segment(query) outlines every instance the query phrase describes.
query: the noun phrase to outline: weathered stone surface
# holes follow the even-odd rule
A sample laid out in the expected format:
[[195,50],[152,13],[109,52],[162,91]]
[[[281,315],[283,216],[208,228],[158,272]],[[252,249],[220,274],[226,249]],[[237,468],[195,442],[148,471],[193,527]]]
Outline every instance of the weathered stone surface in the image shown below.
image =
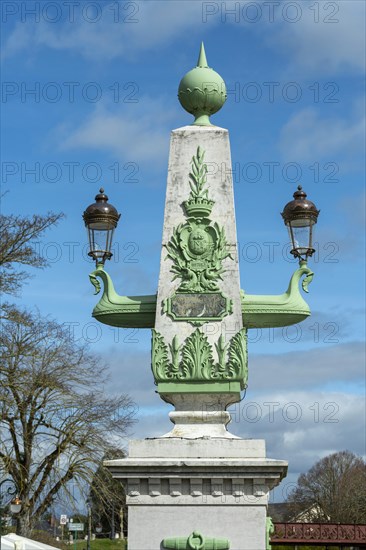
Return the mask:
[[[211,346],[214,361],[218,361],[217,342],[222,334],[224,343],[228,343],[242,328],[242,320],[238,264],[236,251],[237,241],[232,181],[230,148],[228,130],[217,127],[187,126],[173,131],[171,138],[162,245],[155,328],[168,346],[178,334],[179,346],[197,329],[192,322],[176,320],[171,316],[183,316],[193,308],[198,318],[206,312],[208,318],[215,316],[223,319],[205,322],[200,328]],[[167,247],[171,241],[174,230],[181,224],[186,224],[188,219],[185,205],[190,192],[189,174],[191,170],[192,159],[199,147],[205,151],[204,161],[208,169],[206,186],[209,198],[213,205],[209,216],[211,223],[222,229],[225,235],[229,256],[222,260],[222,266],[225,271],[218,283],[218,290],[210,296],[208,292],[199,298],[191,293],[186,298],[181,294],[175,294],[181,284],[178,278],[173,281],[174,275],[171,270],[173,265],[172,259],[168,257]],[[214,409],[224,411],[228,404],[240,400],[240,383],[235,385],[227,384],[226,391],[222,389],[220,397],[217,393],[211,401],[218,401]],[[175,405],[180,398],[168,385],[159,383],[158,390],[164,399]],[[201,393],[196,391],[195,403],[191,411],[200,411]],[[221,431],[216,428],[211,431],[212,436],[222,435],[227,422],[223,422]],[[210,435],[205,429],[200,435],[195,427],[195,437]],[[175,429],[172,437],[188,433]],[[171,314],[167,314],[165,307],[169,301]],[[210,391],[202,385],[201,394]],[[191,392],[189,388],[185,389],[182,383],[182,392]],[[228,398],[223,402],[224,397]]]
[[[185,223],[187,219],[182,204],[186,201],[190,190],[188,177],[192,158],[199,146],[206,150],[205,162],[208,163],[209,172],[207,178],[207,185],[210,196],[215,203],[210,217],[225,229],[226,236],[233,259],[228,258],[224,259],[225,275],[220,283],[220,288],[224,295],[232,299],[234,312],[223,321],[211,323],[205,331],[209,339],[213,344],[224,330],[228,337],[232,336],[242,328],[239,275],[236,249],[237,241],[231,169],[231,160],[228,130],[217,127],[186,126],[172,131],[165,208],[158,294],[158,305],[171,296],[179,286],[179,280],[172,282],[171,260],[166,259],[167,253],[166,246],[170,241],[174,227],[181,223]],[[158,307],[156,317],[155,328],[170,342],[177,332],[177,323],[170,318]],[[189,322],[179,322],[179,332],[181,340],[189,336],[195,329]]]
[[[228,506],[203,506],[198,509],[194,506],[186,507],[178,515],[176,507],[170,507],[157,505],[153,507],[141,506],[134,508],[129,520],[129,527],[136,534],[132,543],[129,537],[129,550],[160,550],[163,538],[188,536],[193,530],[203,533],[208,537],[227,538],[230,542],[230,550],[265,550],[265,530],[258,530],[258,525],[266,523],[266,506],[249,507],[243,508]],[[145,521],[149,516],[149,524]],[[160,538],[163,531],[164,537]]]
[[227,538],[231,541],[231,550],[264,550],[266,511],[269,491],[286,475],[287,462],[265,458],[265,440],[247,440],[218,438],[193,440],[185,439],[158,438],[130,442],[129,458],[110,461],[106,463],[115,478],[120,479],[125,487],[127,503],[129,507],[129,548],[137,550],[159,550],[162,538],[187,536],[193,531],[199,531],[207,536]]
[[226,439],[202,439],[198,440],[176,439],[169,439],[155,438],[157,439],[133,440],[129,442],[129,458],[147,457],[152,458],[204,458],[202,459],[228,458],[232,459],[237,458],[265,458],[265,441],[254,439],[238,439],[234,440]]

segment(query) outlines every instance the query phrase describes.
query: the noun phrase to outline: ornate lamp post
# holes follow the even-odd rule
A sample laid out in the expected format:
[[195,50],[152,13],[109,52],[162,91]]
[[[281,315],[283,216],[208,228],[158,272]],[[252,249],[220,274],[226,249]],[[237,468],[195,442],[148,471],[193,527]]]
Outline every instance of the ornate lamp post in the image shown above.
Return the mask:
[[[231,164],[228,130],[211,125],[210,116],[222,107],[226,98],[225,84],[221,77],[209,67],[202,44],[197,66],[186,74],[180,82],[178,96],[183,108],[195,117],[193,124],[172,131],[171,140],[159,280],[157,294],[128,297],[118,295],[103,263],[111,257],[112,235],[120,216],[102,190],[95,203],[87,208],[83,216],[89,234],[90,254],[96,261],[96,270],[89,275],[98,295],[103,280],[103,292],[92,316],[103,323],[117,327],[152,328],[152,372],[159,396],[176,409],[168,414],[175,428],[157,439],[130,442],[130,457],[104,462],[114,477],[122,480],[126,491],[126,502],[129,508],[129,545],[140,550],[157,550],[161,548],[228,548],[264,550],[266,533],[266,509],[269,491],[286,476],[288,462],[266,458],[264,440],[239,439],[225,428],[232,418],[227,407],[239,402],[248,380],[247,331],[254,328],[284,327],[301,322],[311,314],[299,288],[299,281],[306,292],[313,275],[306,262],[313,253],[313,231],[319,212],[300,187],[281,213],[290,234],[293,255],[301,260],[285,292],[277,295],[251,295],[241,290],[237,257],[237,240],[232,179],[228,169]],[[223,168],[209,174],[207,161]]]
[[[10,510],[12,514],[17,514],[21,511],[22,503],[21,499],[19,498],[17,494],[19,490],[13,479],[7,478],[0,482],[0,550],[1,550],[2,521],[2,507],[10,504]],[[6,489],[5,493],[11,497],[16,496],[9,501],[3,504],[3,497],[1,491],[1,487],[7,484],[11,484]]]

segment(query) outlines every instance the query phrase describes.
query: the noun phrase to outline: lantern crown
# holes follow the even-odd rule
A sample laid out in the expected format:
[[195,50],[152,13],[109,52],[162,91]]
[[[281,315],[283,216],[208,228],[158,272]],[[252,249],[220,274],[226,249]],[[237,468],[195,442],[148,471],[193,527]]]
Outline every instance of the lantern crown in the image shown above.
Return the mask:
[[310,223],[316,223],[320,211],[318,210],[313,202],[307,199],[307,195],[300,184],[297,189],[293,195],[294,200],[291,201],[286,204],[281,215],[283,218],[286,225],[290,222],[297,219],[309,219]]
[[108,196],[104,193],[104,189],[101,187],[99,192],[95,197],[96,202],[92,204],[87,207],[83,214],[83,218],[86,226],[92,226],[95,224],[102,225],[106,224],[110,227],[116,228],[119,220],[120,219],[120,215],[112,204],[108,203]]

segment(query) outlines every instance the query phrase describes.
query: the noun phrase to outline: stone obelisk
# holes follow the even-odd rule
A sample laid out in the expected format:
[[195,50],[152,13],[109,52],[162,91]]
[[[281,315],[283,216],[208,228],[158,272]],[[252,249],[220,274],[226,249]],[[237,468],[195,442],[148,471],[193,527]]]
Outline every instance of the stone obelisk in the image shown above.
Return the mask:
[[178,96],[183,107],[195,117],[193,124],[174,130],[171,137],[159,282],[156,305],[155,325],[152,334],[152,372],[161,398],[176,408],[170,415],[173,426],[170,432],[158,438],[130,442],[128,458],[106,462],[114,477],[121,479],[126,489],[128,512],[128,550],[197,549],[265,550],[266,546],[266,510],[269,492],[286,474],[287,462],[266,459],[265,441],[240,439],[230,433],[226,428],[231,419],[226,407],[241,400],[241,392],[247,385],[247,330],[243,325],[238,263],[236,248],[237,241],[228,130],[211,125],[209,117],[221,108],[226,98],[225,83],[215,71],[208,67],[204,49],[202,44],[197,66],[186,74],[180,83]]

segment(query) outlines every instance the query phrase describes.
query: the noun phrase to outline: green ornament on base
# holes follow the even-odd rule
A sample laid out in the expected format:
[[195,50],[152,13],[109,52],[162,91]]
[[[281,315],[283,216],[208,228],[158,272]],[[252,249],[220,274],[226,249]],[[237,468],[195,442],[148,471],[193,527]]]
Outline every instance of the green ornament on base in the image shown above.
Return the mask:
[[227,97],[225,82],[219,74],[208,66],[204,46],[202,42],[198,61],[196,67],[187,73],[182,79],[179,85],[178,94],[179,101],[184,109],[195,116],[194,125],[207,126],[212,126],[209,116],[219,111],[225,102]]

